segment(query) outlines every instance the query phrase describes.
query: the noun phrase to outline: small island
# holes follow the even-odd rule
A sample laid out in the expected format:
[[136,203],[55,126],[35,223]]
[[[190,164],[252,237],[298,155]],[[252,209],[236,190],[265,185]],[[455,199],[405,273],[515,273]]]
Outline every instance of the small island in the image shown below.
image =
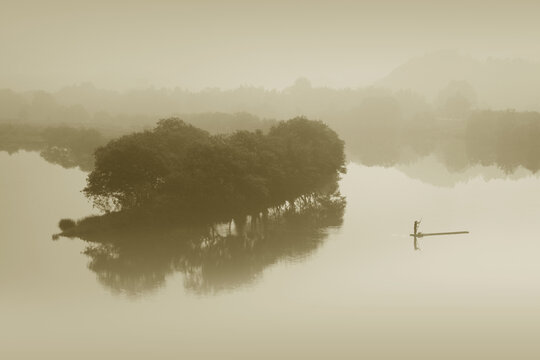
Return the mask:
[[213,293],[250,283],[256,279],[266,267],[282,259],[303,257],[314,251],[327,236],[327,229],[341,225],[346,202],[339,192],[337,182],[345,169],[344,142],[323,122],[299,118],[279,122],[268,131],[238,131],[229,135],[212,135],[177,118],[160,120],[153,130],[130,134],[111,141],[95,151],[95,163],[83,192],[103,214],[78,220],[62,219],[58,224],[62,232],[55,235],[81,239],[89,243],[83,253],[89,258],[89,269],[96,273],[101,283],[114,292],[136,295],[157,289],[163,285],[167,276],[177,271],[185,273],[185,288],[198,293]]

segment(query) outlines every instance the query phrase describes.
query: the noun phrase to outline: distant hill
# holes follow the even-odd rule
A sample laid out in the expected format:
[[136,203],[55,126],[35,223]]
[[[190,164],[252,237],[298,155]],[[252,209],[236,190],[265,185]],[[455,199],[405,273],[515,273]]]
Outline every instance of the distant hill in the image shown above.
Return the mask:
[[395,90],[408,89],[419,93],[435,101],[440,91],[453,81],[466,82],[472,86],[476,92],[478,101],[478,107],[484,108],[501,109],[512,108],[518,110],[540,111],[540,63],[529,62],[521,59],[503,59],[489,58],[485,60],[479,60],[455,51],[440,51],[412,59],[397,68],[384,78],[379,81],[374,85]]

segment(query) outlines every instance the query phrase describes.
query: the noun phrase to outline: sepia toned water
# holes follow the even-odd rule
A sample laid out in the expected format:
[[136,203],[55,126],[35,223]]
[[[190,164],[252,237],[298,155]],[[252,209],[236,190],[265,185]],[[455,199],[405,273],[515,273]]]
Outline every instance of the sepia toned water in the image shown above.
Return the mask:
[[[80,192],[85,183],[85,173],[75,169],[68,170],[46,162],[37,153],[21,152],[10,155],[0,151],[0,359],[324,359],[478,359],[539,358],[538,335],[540,331],[540,179],[521,169],[508,177],[495,167],[476,167],[452,174],[431,158],[394,168],[368,167],[352,163],[341,182],[341,192],[348,200],[342,226],[327,229],[322,243],[306,253],[276,259],[250,280],[225,290],[207,293],[189,291],[182,271],[164,271],[163,281],[149,291],[130,293],[99,280],[95,272],[89,269],[89,257],[82,253],[89,244],[77,239],[51,239],[61,218],[79,218],[95,212]],[[418,240],[421,250],[415,252],[410,234],[415,220],[421,220],[422,232],[469,231],[467,235],[431,237]],[[158,276],[151,268],[147,277]]]

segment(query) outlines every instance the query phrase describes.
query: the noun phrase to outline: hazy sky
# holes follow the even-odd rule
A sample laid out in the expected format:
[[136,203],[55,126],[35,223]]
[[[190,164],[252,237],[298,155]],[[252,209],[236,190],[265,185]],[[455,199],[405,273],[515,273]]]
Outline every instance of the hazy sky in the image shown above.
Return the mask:
[[315,85],[327,85],[336,87],[365,85],[381,77],[409,58],[442,49],[457,49],[477,57],[519,57],[540,61],[540,20],[540,1],[438,1],[434,0],[320,1],[313,0],[229,1],[190,0],[186,1],[48,1],[0,0],[0,88],[55,90],[65,85],[89,81],[102,88],[123,89],[148,85],[197,89],[212,86],[227,88],[248,85],[283,88],[301,76],[309,77]]

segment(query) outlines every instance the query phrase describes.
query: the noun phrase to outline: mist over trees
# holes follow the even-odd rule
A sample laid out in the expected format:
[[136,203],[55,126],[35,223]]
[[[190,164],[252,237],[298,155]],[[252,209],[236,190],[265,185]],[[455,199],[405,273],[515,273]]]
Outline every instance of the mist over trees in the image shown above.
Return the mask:
[[535,173],[540,169],[540,113],[534,112],[523,112],[507,111],[503,112],[483,111],[474,114],[468,121],[465,138],[470,162],[485,165],[498,164],[505,172],[510,173],[521,166]]
[[[440,92],[437,105],[429,106],[413,93],[397,93],[392,96],[381,94],[363,99],[352,109],[345,111],[336,111],[328,122],[345,141],[348,159],[367,165],[388,166],[411,163],[422,157],[434,154],[452,171],[460,171],[476,164],[491,164],[501,167],[506,172],[511,172],[521,165],[536,173],[536,155],[533,138],[537,135],[536,123],[539,114],[532,112],[502,111],[481,111],[474,108],[475,94],[465,82],[453,82]],[[111,139],[131,132],[135,129],[147,128],[146,121],[139,126],[119,126],[96,123],[57,125],[11,122],[0,124],[0,149],[12,152],[21,149],[39,151],[46,160],[67,167],[79,166],[84,170],[91,170],[93,166],[93,151]],[[277,120],[265,120],[248,113],[194,113],[183,116],[186,121],[212,134],[231,134],[240,129],[259,130],[266,134],[273,125],[277,124]],[[506,129],[499,131],[495,142],[492,134],[495,129]],[[134,119],[129,116],[122,119]]]
[[108,123],[118,125],[150,125],[158,118],[178,116],[189,122],[185,115],[201,113],[249,113],[264,119],[285,119],[301,115],[330,122],[335,116],[353,109],[366,99],[376,97],[392,97],[399,103],[405,117],[423,111],[445,111],[446,103],[468,102],[471,108],[502,110],[513,109],[520,111],[540,111],[540,100],[537,95],[540,91],[540,64],[517,59],[495,59],[479,60],[455,51],[439,51],[412,59],[393,70],[389,75],[367,87],[336,89],[312,86],[308,79],[302,78],[282,90],[270,90],[260,87],[245,86],[234,89],[207,88],[200,91],[191,91],[181,88],[140,88],[122,92],[100,89],[89,83],[82,83],[64,88],[54,93],[39,91],[18,93],[5,89],[0,91],[0,121],[41,122],[77,122]]
[[80,167],[82,170],[89,171],[93,168],[94,161],[93,154],[96,148],[104,144],[110,139],[97,130],[92,128],[61,126],[49,126],[2,124],[0,122],[0,151],[4,150],[11,153],[21,150],[34,151],[39,151],[41,156],[46,160],[52,163],[58,164],[66,168]]
[[[88,84],[67,88],[55,94],[47,94],[42,92],[18,94],[8,90],[0,92],[0,98],[14,105],[4,112],[0,107],[0,121],[16,124],[36,124],[40,126],[52,126],[56,124],[91,127],[97,129],[108,138],[150,128],[157,118],[175,116],[212,134],[231,133],[237,130],[261,130],[266,133],[279,119],[292,118],[299,115],[322,120],[334,129],[352,147],[365,139],[373,141],[383,138],[372,136],[371,132],[389,130],[384,134],[392,141],[393,126],[404,122],[418,114],[435,113],[434,107],[415,93],[403,91],[393,92],[377,88],[355,89],[334,89],[313,87],[307,79],[299,79],[294,85],[281,91],[271,91],[260,88],[242,88],[226,91],[211,88],[200,92],[191,92],[179,89],[167,90],[148,89],[121,93],[99,90]],[[378,130],[379,124],[384,128]]]
[[[181,102],[169,107],[160,107],[161,101],[157,100],[162,92],[155,96],[151,96],[153,89],[146,92],[150,99],[144,100],[138,96],[132,96],[125,94],[125,99],[110,99],[93,108],[86,98],[81,98],[81,103],[74,105],[65,104],[52,94],[40,91],[24,93],[18,93],[5,89],[0,91],[0,124],[46,126],[82,126],[95,128],[112,136],[116,136],[150,127],[155,123],[156,118],[174,115],[182,118],[189,123],[195,123],[199,127],[212,133],[227,133],[239,130],[267,130],[275,123],[275,119],[267,119],[248,113],[239,106],[238,111],[230,113],[221,112],[211,105],[205,107],[205,112],[192,111],[188,113],[190,106],[183,107]],[[115,111],[115,100],[121,101],[120,111]],[[100,93],[103,91],[90,87]],[[124,95],[117,94],[120,98]]]
[[[211,88],[194,92],[179,88],[169,89],[150,88],[119,92],[99,89],[88,83],[67,87],[55,93],[37,92],[16,93],[10,90],[0,90],[0,123],[7,124],[0,127],[0,147],[12,151],[23,148],[41,151],[43,156],[66,167],[81,165],[86,170],[92,169],[91,157],[70,146],[45,139],[41,131],[48,127],[72,127],[98,130],[100,135],[87,134],[89,138],[104,138],[94,142],[94,149],[86,145],[88,153],[111,138],[151,129],[157,118],[177,117],[213,135],[233,133],[240,130],[267,132],[282,119],[293,118],[300,115],[324,121],[345,141],[348,159],[367,165],[389,166],[402,163],[409,163],[429,154],[435,154],[453,171],[459,171],[471,165],[493,162],[507,171],[521,165],[536,172],[534,145],[530,143],[527,133],[536,134],[534,113],[505,110],[514,105],[517,110],[535,110],[540,105],[535,89],[537,79],[533,76],[525,81],[527,74],[537,73],[535,63],[492,59],[483,62],[451,51],[428,54],[400,66],[387,77],[376,83],[379,87],[333,89],[324,87],[314,87],[306,78],[300,78],[291,86],[279,91],[253,87],[245,87],[229,90]],[[499,140],[488,147],[490,132],[501,127],[509,127],[498,135]],[[521,117],[531,117],[531,124],[522,124]],[[521,124],[530,132],[515,130]],[[481,127],[477,125],[479,116],[483,118]],[[503,110],[483,110],[490,107]]]

